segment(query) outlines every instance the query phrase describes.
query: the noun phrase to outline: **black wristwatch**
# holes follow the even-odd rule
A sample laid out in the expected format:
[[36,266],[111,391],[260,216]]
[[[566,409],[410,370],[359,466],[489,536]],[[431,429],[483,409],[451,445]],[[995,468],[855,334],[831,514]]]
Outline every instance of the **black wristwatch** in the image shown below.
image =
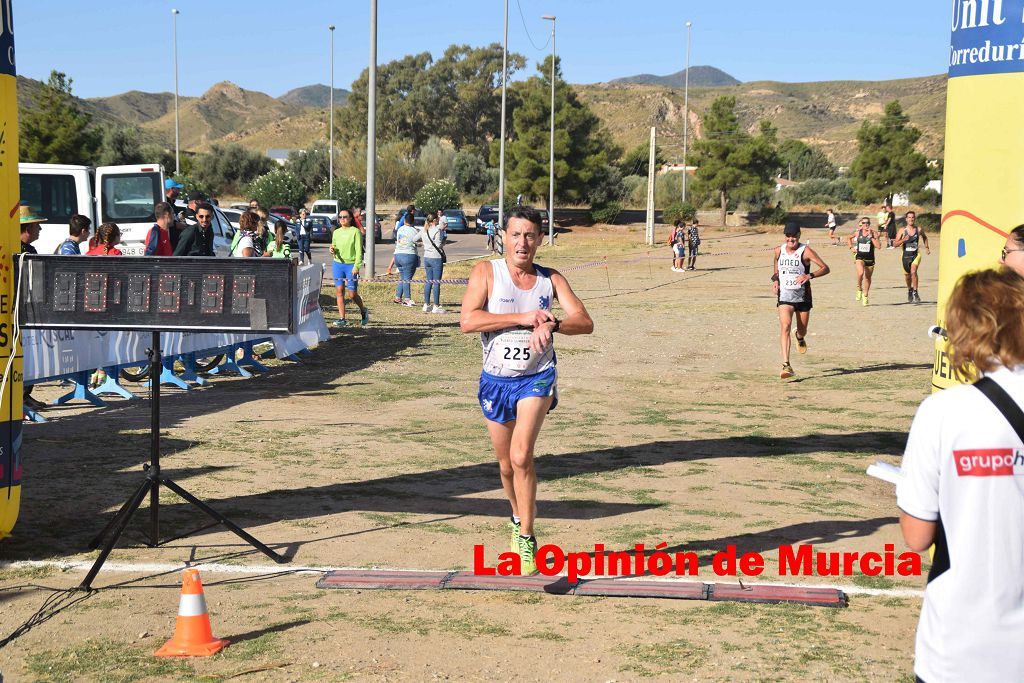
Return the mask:
[[561,321],[560,320],[556,318],[554,321],[554,326],[552,330],[552,334],[558,331],[560,328]]

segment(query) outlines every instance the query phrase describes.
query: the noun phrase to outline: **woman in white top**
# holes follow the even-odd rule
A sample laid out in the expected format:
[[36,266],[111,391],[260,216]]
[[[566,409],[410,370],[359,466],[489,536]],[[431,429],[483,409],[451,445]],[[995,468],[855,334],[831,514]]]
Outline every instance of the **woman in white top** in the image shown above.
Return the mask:
[[402,224],[396,232],[394,255],[387,269],[386,274],[391,275],[395,265],[399,268],[400,280],[396,288],[394,302],[413,307],[415,303],[411,296],[411,281],[418,266],[418,257],[415,239],[418,233],[414,223],[414,213],[409,211],[404,215]]
[[[429,212],[424,226],[417,235],[415,241],[423,243],[423,258],[426,281],[424,287],[424,297],[423,312],[445,313],[445,309],[440,306],[440,284],[446,259],[443,246],[446,238],[445,230],[439,223],[438,214],[434,212]],[[431,298],[433,294],[433,304],[431,307]]]
[[950,298],[945,319],[952,348],[950,362],[956,377],[967,380],[984,375],[976,384],[955,386],[925,398],[914,418],[902,464],[903,477],[897,488],[901,530],[909,549],[920,552],[936,545],[917,631],[914,669],[918,679],[929,683],[945,681],[1024,681],[1024,507],[1024,415],[1018,411],[1024,404],[1024,277],[1006,267],[995,270],[975,271],[961,278]]

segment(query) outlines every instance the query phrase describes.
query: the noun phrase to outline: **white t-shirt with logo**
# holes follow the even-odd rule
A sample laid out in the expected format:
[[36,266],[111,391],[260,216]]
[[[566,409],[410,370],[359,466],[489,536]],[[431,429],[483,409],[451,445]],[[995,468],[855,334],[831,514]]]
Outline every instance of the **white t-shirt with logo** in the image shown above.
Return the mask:
[[[977,389],[968,385],[952,387],[927,398],[919,408],[912,425],[902,465],[904,477],[897,488],[897,504],[907,514],[926,521],[939,521],[945,533],[950,568],[928,582],[916,637],[915,674],[929,683],[948,681],[1024,681],[1024,445],[1002,413]],[[1000,369],[988,375],[1024,408],[1024,366],[1014,370]]]

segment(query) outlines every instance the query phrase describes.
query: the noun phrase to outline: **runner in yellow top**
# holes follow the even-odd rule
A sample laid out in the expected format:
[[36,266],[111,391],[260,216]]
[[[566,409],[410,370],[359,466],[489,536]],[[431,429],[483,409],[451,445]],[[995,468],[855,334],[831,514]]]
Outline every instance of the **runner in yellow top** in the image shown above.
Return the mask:
[[347,209],[342,209],[338,215],[339,227],[334,230],[332,237],[331,252],[333,256],[333,277],[335,282],[339,319],[333,324],[339,327],[348,325],[345,318],[345,292],[348,288],[349,297],[357,306],[361,313],[361,324],[366,325],[369,321],[369,312],[358,293],[358,274],[363,262],[362,232],[354,226],[351,212]]

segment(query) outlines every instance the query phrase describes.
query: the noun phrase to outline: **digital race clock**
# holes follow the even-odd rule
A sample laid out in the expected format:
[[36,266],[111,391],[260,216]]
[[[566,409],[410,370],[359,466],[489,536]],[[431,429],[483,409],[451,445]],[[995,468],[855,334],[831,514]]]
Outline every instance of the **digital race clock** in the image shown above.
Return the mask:
[[99,257],[35,255],[25,255],[21,270],[20,326],[26,328],[73,328],[135,330],[288,333],[293,331],[293,305],[295,289],[295,265],[290,259],[268,258],[134,257]]

